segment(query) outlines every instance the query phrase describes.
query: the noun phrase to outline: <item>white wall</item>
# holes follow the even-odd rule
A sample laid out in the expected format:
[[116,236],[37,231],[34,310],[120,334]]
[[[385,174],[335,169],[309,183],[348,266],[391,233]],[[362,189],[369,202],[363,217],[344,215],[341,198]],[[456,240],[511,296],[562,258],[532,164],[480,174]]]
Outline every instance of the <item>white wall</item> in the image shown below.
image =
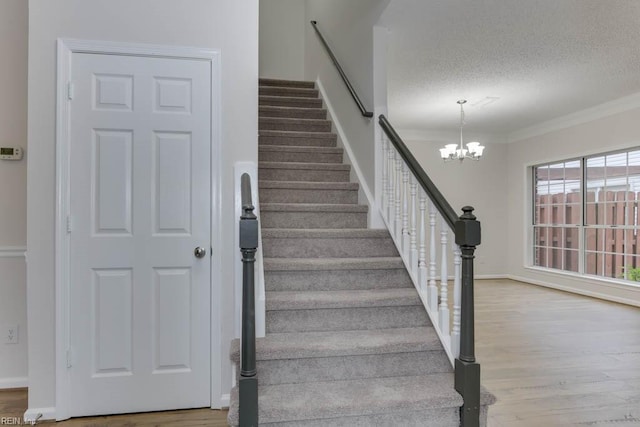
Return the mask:
[[[256,0],[225,1],[221,0],[138,0],[134,2],[125,0],[29,0],[29,114],[28,211],[27,215],[29,263],[27,268],[29,333],[29,408],[55,407],[54,277],[55,127],[56,41],[58,37],[189,46],[221,49],[222,77],[221,91],[222,133],[222,193],[221,209],[223,222],[221,242],[213,242],[214,247],[222,252],[221,301],[233,301],[234,265],[235,252],[233,223],[234,219],[233,163],[237,161],[257,161],[258,5]],[[221,305],[223,323],[212,325],[222,329],[222,359],[219,366],[224,387],[231,384],[230,364],[226,356],[233,333],[233,303]]]
[[[440,142],[430,142],[426,140],[419,140],[410,136],[405,137],[400,133],[408,147],[432,180],[460,216],[462,206],[470,205],[475,208],[474,213],[482,225],[482,242],[476,250],[475,274],[479,276],[504,276],[507,272],[506,258],[507,254],[507,185],[506,176],[507,144],[486,142],[486,139],[480,139],[486,147],[484,157],[479,161],[466,160],[462,162],[443,162],[439,155],[438,149],[444,145]],[[451,138],[455,142],[455,134]]]
[[304,79],[304,69],[305,27],[308,23],[305,18],[305,2],[300,0],[259,0],[260,25],[259,32],[259,69],[260,77],[282,79],[300,80]]
[[545,272],[527,267],[531,262],[528,253],[527,231],[530,223],[530,185],[528,176],[529,166],[550,161],[556,161],[619,149],[640,146],[640,109],[634,109],[551,132],[508,144],[508,172],[507,176],[508,188],[508,256],[509,274],[516,278],[540,284],[625,302],[640,306],[640,287],[616,284],[612,281],[590,279],[573,275]]
[[[1,0],[0,5],[0,84],[0,146],[19,146],[25,150],[25,158],[20,161],[0,161],[0,186],[2,193],[0,200],[0,387],[26,386],[27,368],[27,327],[25,261],[23,256],[18,255],[26,246],[26,222],[27,128],[27,63],[28,3],[23,0]],[[7,325],[17,324],[20,330],[19,343],[10,345],[3,344]]]
[[378,103],[374,104],[374,26],[390,0],[307,0],[306,5],[305,34],[305,79],[310,80],[320,80],[335,111],[335,117],[339,120],[355,158],[362,172],[364,181],[374,195],[375,193],[375,128],[378,119],[363,117],[350,95],[309,21],[316,20],[320,29],[366,108],[372,111]]

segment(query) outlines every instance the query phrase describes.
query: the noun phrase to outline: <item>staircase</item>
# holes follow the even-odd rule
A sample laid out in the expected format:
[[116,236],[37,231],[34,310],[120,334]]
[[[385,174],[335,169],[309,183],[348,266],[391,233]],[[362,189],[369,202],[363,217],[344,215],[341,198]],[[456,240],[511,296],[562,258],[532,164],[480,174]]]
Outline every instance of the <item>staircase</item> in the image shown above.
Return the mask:
[[[343,154],[313,82],[304,82],[260,79],[259,95],[259,189],[266,292],[266,337],[257,340],[257,364],[259,387],[259,417],[261,426],[459,426],[463,400],[455,390],[453,370],[388,231],[367,228],[367,206],[358,204],[358,184],[350,182],[350,166],[343,163]],[[238,425],[238,395],[233,389],[228,421],[230,425]],[[231,351],[232,361],[239,367],[239,340],[234,340]],[[484,392],[482,405],[492,403]]]

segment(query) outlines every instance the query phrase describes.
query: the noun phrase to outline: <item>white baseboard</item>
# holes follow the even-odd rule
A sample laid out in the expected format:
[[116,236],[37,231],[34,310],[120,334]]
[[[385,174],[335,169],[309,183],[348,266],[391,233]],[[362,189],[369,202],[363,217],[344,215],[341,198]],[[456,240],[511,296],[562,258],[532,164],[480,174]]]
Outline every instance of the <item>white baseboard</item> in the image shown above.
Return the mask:
[[230,404],[230,394],[223,394],[220,399],[221,407],[224,408],[229,408]]
[[[328,97],[321,81],[317,78],[316,82],[320,95],[326,107],[337,134],[342,144],[349,163],[352,167],[369,208],[369,224],[384,224],[377,209],[374,196],[366,182],[364,176],[352,150],[347,137],[342,126]],[[372,134],[372,148],[374,137]],[[374,216],[380,217],[374,219]]]
[[541,280],[533,279],[515,275],[508,275],[509,279],[534,285],[541,286],[562,291],[586,296],[608,301],[610,301],[633,306],[640,307],[640,302],[636,300],[617,296],[606,293],[587,290],[582,289],[569,286],[560,285],[556,283],[549,282]]
[[0,378],[0,389],[5,389],[24,388],[28,387],[28,377],[13,377],[11,378]]
[[37,421],[48,420],[56,420],[56,407],[48,407],[46,408],[30,408],[24,413],[23,417],[24,423],[36,423]]
[[477,280],[492,280],[507,279],[511,278],[506,274],[485,274],[483,275],[476,275],[473,277]]

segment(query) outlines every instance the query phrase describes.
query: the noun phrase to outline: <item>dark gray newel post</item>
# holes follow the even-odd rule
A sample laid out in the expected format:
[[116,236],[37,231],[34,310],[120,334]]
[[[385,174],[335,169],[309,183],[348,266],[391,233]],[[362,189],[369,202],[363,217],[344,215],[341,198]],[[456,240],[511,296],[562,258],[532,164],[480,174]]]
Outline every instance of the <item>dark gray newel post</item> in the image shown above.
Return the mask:
[[455,224],[455,243],[460,246],[462,262],[462,285],[460,353],[455,362],[455,388],[462,395],[464,402],[461,412],[461,427],[479,427],[480,407],[480,365],[475,361],[474,336],[474,253],[477,245],[481,244],[481,228],[480,223],[473,214],[474,207],[466,206],[462,208],[463,214]]
[[243,271],[242,314],[241,359],[241,369],[239,381],[239,427],[251,427],[258,426],[258,382],[256,366],[255,299],[255,288],[254,273],[255,255],[258,245],[258,221],[256,216],[253,212],[254,208],[251,201],[251,190],[249,176],[243,173],[241,184],[242,188],[242,207],[243,213],[240,218],[239,245],[242,253]]

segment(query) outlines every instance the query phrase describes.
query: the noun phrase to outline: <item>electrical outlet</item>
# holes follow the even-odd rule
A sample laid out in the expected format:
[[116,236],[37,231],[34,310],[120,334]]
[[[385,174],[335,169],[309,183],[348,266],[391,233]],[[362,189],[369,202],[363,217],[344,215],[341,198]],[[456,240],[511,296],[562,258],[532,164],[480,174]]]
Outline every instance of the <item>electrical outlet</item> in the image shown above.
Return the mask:
[[19,332],[18,325],[13,324],[15,325],[6,325],[4,329],[5,335],[5,344],[17,344],[19,341]]

